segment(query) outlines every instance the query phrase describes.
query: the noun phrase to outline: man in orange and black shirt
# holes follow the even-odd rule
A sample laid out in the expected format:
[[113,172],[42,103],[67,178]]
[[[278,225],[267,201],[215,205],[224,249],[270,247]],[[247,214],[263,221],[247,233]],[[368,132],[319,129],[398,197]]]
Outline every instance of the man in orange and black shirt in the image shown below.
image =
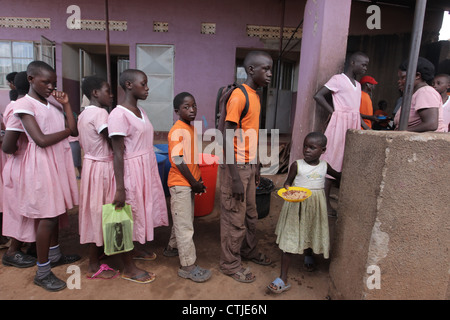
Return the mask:
[[[263,265],[271,265],[271,260],[263,254],[257,251],[256,226],[258,218],[256,207],[256,187],[259,183],[260,166],[257,159],[259,127],[261,104],[256,90],[260,87],[264,87],[271,83],[273,61],[269,54],[259,51],[252,51],[246,56],[244,64],[247,74],[247,79],[243,85],[248,94],[249,108],[244,118],[240,121],[241,114],[245,107],[246,99],[244,93],[239,89],[234,90],[226,106],[227,115],[225,120],[224,157],[224,164],[220,166],[221,192],[221,246],[220,269],[223,273],[240,282],[253,282],[255,277],[248,268],[242,268],[241,257]],[[227,154],[227,150],[234,150],[233,155]]]

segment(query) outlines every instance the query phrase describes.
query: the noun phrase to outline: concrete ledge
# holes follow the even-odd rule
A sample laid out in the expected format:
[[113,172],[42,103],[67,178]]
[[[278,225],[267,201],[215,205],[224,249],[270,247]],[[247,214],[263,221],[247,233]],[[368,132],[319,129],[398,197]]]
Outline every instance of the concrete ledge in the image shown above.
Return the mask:
[[448,299],[449,285],[450,257],[449,253],[450,239],[450,133],[422,133],[350,130],[347,134],[342,178],[339,197],[336,236],[332,246],[330,269],[330,295],[332,299]]

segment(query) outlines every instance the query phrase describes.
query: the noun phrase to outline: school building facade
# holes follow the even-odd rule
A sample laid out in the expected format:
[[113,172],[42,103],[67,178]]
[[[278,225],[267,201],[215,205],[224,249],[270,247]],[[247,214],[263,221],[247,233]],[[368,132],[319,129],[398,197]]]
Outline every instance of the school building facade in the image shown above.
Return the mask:
[[[300,159],[302,138],[310,131],[322,129],[327,115],[317,107],[312,96],[331,76],[343,70],[346,54],[356,51],[365,51],[371,59],[368,73],[379,81],[374,97],[374,104],[381,99],[387,100],[391,111],[397,97],[397,66],[408,57],[414,13],[413,0],[385,0],[373,6],[372,1],[356,0],[194,0],[190,1],[172,0],[160,1],[130,0],[125,3],[117,0],[75,0],[47,1],[18,0],[2,2],[0,17],[0,107],[4,108],[10,99],[4,76],[11,71],[22,71],[31,60],[40,59],[55,65],[58,78],[58,89],[68,92],[74,109],[78,110],[81,100],[80,83],[83,77],[94,74],[106,77],[110,69],[111,82],[119,103],[123,94],[117,84],[118,74],[126,68],[139,68],[149,76],[150,97],[141,103],[157,131],[167,132],[175,119],[171,102],[177,92],[188,91],[195,96],[199,107],[197,119],[202,121],[204,130],[214,128],[217,89],[226,84],[245,79],[241,65],[246,53],[254,48],[272,53],[275,68],[272,85],[262,93],[263,128],[275,128],[293,136],[290,159]],[[339,202],[338,251],[331,261],[330,277],[338,295],[348,299],[423,298],[450,299],[448,281],[448,232],[447,203],[436,199],[448,199],[447,183],[441,179],[448,173],[449,136],[429,133],[419,138],[411,133],[355,132],[350,133],[350,148],[357,156],[347,160]],[[421,55],[431,60],[441,72],[447,72],[450,56],[449,41],[437,41],[444,10],[450,10],[449,0],[430,0],[425,18]],[[372,260],[382,268],[384,291],[362,289],[362,275],[367,278],[366,263]],[[438,188],[439,192],[410,204],[410,194],[417,190],[417,184],[427,189]],[[110,67],[106,67],[105,3],[108,7],[110,55]],[[408,276],[396,266],[403,263],[414,276]],[[436,162],[427,166],[430,172],[423,172],[423,163]],[[440,176],[433,181],[431,174]]]
[[[130,0],[125,3],[117,0],[97,1],[80,0],[42,1],[21,0],[3,2],[0,17],[0,104],[3,109],[9,101],[5,75],[12,71],[22,71],[32,59],[41,59],[54,65],[58,75],[58,89],[68,92],[75,111],[79,110],[81,98],[80,84],[83,77],[96,74],[106,78],[109,72],[117,103],[121,103],[122,92],[117,83],[119,73],[126,68],[139,68],[149,76],[149,99],[140,103],[148,113],[156,131],[168,132],[174,119],[171,102],[174,95],[182,91],[189,91],[195,96],[199,107],[197,119],[202,121],[204,130],[215,127],[215,104],[217,89],[226,84],[246,79],[241,63],[247,51],[254,49],[267,50],[274,58],[274,74],[271,86],[263,92],[262,128],[279,129],[281,133],[292,134],[295,125],[305,131],[319,128],[322,121],[320,110],[316,110],[310,93],[318,88],[333,74],[343,70],[346,52],[366,50],[372,61],[368,72],[381,82],[373,100],[387,99],[391,108],[398,95],[396,87],[396,70],[401,61],[407,56],[414,11],[410,1],[386,1],[377,6],[379,13],[369,9],[371,3],[366,1],[344,0],[261,0],[230,1],[180,0],[158,1]],[[430,1],[425,23],[423,43],[438,46],[436,64],[447,57],[449,48],[436,42],[442,21],[443,10],[450,9],[443,1]],[[106,65],[106,16],[109,21],[109,71]],[[304,120],[295,121],[296,114]]]

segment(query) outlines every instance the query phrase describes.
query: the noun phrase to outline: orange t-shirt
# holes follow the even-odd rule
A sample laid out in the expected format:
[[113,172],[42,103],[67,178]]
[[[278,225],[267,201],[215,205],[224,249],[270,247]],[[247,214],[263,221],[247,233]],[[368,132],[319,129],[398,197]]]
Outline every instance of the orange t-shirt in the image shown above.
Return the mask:
[[187,166],[195,179],[199,180],[201,176],[198,159],[197,132],[193,126],[187,124],[180,120],[178,120],[171,129],[168,135],[168,143],[169,159],[171,163],[171,167],[169,172],[167,184],[169,187],[174,186],[191,186],[188,181],[179,170],[173,161],[173,157],[179,156],[183,156],[183,161]]
[[237,129],[234,140],[234,149],[237,163],[248,163],[256,158],[259,134],[260,114],[261,106],[259,97],[255,90],[244,84],[243,85],[248,93],[249,101],[249,109],[247,115],[242,120],[242,128],[239,128],[239,119],[245,107],[246,99],[244,93],[239,88],[233,91],[227,104],[227,115],[225,121],[229,121],[238,124],[238,129],[242,129],[242,136]]
[[[368,93],[367,93],[363,91],[361,93],[361,98],[360,113],[364,115],[373,116],[373,108],[371,99]],[[365,123],[370,127],[368,128],[372,128],[372,121],[368,119],[363,119]]]

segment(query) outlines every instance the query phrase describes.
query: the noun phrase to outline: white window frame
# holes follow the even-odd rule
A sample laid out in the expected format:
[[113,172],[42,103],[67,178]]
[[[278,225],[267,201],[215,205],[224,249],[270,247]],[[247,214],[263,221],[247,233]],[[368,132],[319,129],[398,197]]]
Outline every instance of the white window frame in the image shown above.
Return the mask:
[[[2,89],[9,88],[8,83],[6,80],[6,75],[10,73],[11,72],[20,72],[25,70],[15,70],[14,63],[13,64],[14,59],[20,59],[27,60],[31,59],[31,61],[30,62],[34,60],[36,56],[36,50],[35,43],[32,41],[26,41],[4,40],[0,40],[0,42],[9,42],[10,56],[0,56],[1,59],[10,59],[10,63],[11,71],[10,71],[6,73],[0,73],[0,77],[2,78],[0,81],[0,88]],[[32,45],[33,49],[33,57],[29,58],[14,57],[13,52],[13,43],[28,43]]]

